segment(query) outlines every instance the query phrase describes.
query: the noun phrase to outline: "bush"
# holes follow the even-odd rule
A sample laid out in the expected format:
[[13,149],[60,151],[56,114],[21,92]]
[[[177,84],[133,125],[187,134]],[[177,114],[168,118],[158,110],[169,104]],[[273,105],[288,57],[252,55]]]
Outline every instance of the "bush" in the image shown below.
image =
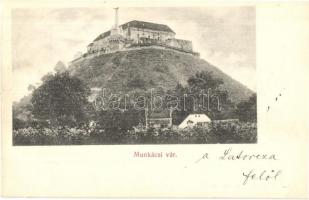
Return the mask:
[[20,129],[13,131],[13,145],[56,145],[79,144],[83,144],[84,140],[88,138],[89,138],[90,134],[87,130],[84,130],[72,128],[45,128],[37,129],[30,127],[26,128]]
[[256,123],[246,122],[222,122],[218,121],[220,122],[214,122],[210,123],[211,130],[212,134],[216,135],[218,143],[256,143],[257,139],[257,128]]
[[191,128],[183,129],[152,129],[136,131],[130,130],[122,131],[121,129],[110,131],[93,127],[73,128],[64,127],[52,128],[24,128],[16,130],[13,130],[13,145],[65,145],[88,144],[204,144],[227,143],[257,143],[257,130],[256,123],[242,122],[224,122],[220,121],[218,122],[214,121],[206,125],[200,126],[195,126]]
[[15,130],[19,129],[27,127],[26,126],[26,122],[20,119],[14,117],[12,123],[13,121],[13,129]]

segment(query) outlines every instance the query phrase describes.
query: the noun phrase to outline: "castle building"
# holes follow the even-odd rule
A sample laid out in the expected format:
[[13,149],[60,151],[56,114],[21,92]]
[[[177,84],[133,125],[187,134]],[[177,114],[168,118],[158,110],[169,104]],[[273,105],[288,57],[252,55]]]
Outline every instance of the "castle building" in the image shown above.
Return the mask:
[[87,47],[87,52],[81,57],[84,57],[96,55],[100,55],[106,53],[112,53],[118,51],[120,51],[153,46],[158,47],[171,49],[198,56],[199,54],[193,51],[192,42],[187,40],[177,39],[175,37],[176,33],[167,25],[135,20],[119,25],[118,20],[118,8],[114,8],[115,12],[115,21],[113,26],[110,30],[105,32],[101,34],[92,41]]

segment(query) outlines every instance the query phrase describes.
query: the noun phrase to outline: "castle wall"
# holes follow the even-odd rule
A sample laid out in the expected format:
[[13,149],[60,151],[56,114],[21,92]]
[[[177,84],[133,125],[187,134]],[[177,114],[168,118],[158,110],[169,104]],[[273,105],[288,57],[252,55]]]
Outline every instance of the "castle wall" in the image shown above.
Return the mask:
[[177,48],[181,49],[185,51],[193,51],[192,43],[191,41],[178,39],[173,38],[166,41],[166,43],[167,45]]
[[96,41],[95,41],[91,47],[89,49],[88,47],[88,52],[92,53],[100,51],[107,51],[108,48],[109,50],[109,45],[108,38],[110,37],[107,37],[100,40]]
[[[142,46],[138,45],[133,47],[127,48],[123,47],[120,51],[130,51],[146,49],[161,49],[174,51],[176,52],[199,57],[199,53],[191,51],[181,51],[178,49],[180,48],[174,49],[166,45],[156,45]],[[111,48],[113,48],[117,49],[117,50],[105,52],[103,51],[97,51],[99,52],[85,54],[81,57],[74,60],[69,63],[69,66],[79,65],[80,63],[86,59],[90,59],[101,55],[104,54],[112,53],[116,51],[119,51],[119,46],[115,46]]]
[[106,53],[112,53],[118,51],[126,50],[133,47],[142,45],[143,46],[158,46],[179,51],[197,56],[199,54],[193,51],[192,42],[187,40],[175,39],[175,33],[171,32],[154,30],[150,29],[144,29],[133,27],[128,27],[122,31],[121,27],[117,30],[117,34],[112,34],[97,41],[95,41],[90,45],[88,46],[87,51],[86,57],[90,57],[95,56]]
[[176,37],[175,36],[175,34],[170,32],[159,31],[148,29],[140,29],[133,27],[131,27],[124,30],[123,31],[125,37],[129,39],[133,40],[134,43],[136,43],[140,42],[141,38],[147,38],[156,40],[164,42],[165,40]]
[[111,41],[110,41],[108,46],[106,52],[112,52],[120,50],[124,48],[124,44],[123,42]]

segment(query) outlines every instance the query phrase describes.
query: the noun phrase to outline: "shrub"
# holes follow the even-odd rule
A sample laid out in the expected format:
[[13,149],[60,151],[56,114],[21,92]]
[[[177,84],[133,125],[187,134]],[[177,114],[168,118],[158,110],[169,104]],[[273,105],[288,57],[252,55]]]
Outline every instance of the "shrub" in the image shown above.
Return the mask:
[[97,144],[192,144],[237,143],[256,143],[257,139],[257,130],[256,123],[242,122],[218,122],[214,121],[206,125],[193,127],[185,129],[152,129],[135,131],[133,130],[123,130],[119,129],[107,130],[101,129],[97,127],[87,127],[87,126],[80,128],[58,127],[50,128],[33,128],[31,127],[13,130],[13,145],[52,145]]
[[256,140],[257,136],[257,128],[256,123],[246,122],[232,121],[234,122],[225,121],[227,122],[218,121],[220,122],[211,122],[210,125],[212,134],[216,135],[219,144],[220,143],[254,143],[258,140]]
[[90,137],[90,133],[86,130],[79,129],[73,128],[40,128],[42,129],[29,127],[27,128],[19,129],[17,130],[13,130],[13,145],[53,145],[76,144],[83,144],[84,140]]

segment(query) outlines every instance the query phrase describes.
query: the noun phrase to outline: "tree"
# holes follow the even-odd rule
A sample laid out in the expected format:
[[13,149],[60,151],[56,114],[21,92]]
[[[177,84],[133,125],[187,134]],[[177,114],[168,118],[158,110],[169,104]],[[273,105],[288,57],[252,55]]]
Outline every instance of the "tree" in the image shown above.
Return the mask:
[[140,111],[131,108],[125,111],[115,110],[99,111],[97,114],[97,123],[99,124],[100,128],[104,129],[107,132],[112,133],[119,132],[123,133],[142,122],[144,125],[144,111]]
[[30,94],[25,96],[18,102],[13,102],[12,110],[13,128],[13,129],[17,129],[24,128],[33,124],[33,117],[32,112],[33,108],[31,102],[32,95]]
[[[104,109],[97,110],[95,118],[96,122],[100,128],[105,130],[107,133],[111,133],[113,134],[117,132],[123,133],[131,129],[141,123],[145,124],[145,110],[141,108],[142,109],[137,109],[137,105],[135,104],[136,98],[141,96],[145,97],[148,103],[151,95],[143,91],[133,91],[127,94],[126,93],[127,97],[125,101],[123,96],[117,96],[113,99],[106,99],[105,105]],[[139,107],[145,106],[143,101]]]
[[28,91],[31,91],[35,90],[35,86],[31,84],[28,86]]
[[68,125],[74,126],[83,122],[84,122],[86,115],[86,108],[89,103],[87,98],[90,94],[90,88],[86,85],[79,79],[75,77],[70,76],[68,72],[63,73],[58,73],[55,75],[49,75],[48,78],[44,79],[41,86],[34,90],[31,101],[33,106],[33,114],[36,119],[43,120],[47,120],[53,125]]
[[66,67],[62,61],[58,61],[54,68],[55,72],[58,73],[64,73],[66,71]]
[[208,115],[212,119],[219,119],[232,118],[234,113],[234,104],[230,101],[228,92],[222,89],[223,80],[218,78],[214,77],[212,72],[202,71],[197,73],[193,76],[188,79],[188,84],[185,88],[180,85],[177,85],[174,90],[173,95],[178,96],[180,103],[182,109],[174,112],[174,117],[176,123],[180,123],[188,114],[193,113],[204,113]]
[[257,99],[256,94],[254,94],[246,101],[240,102],[237,106],[236,110],[236,114],[241,121],[247,121],[256,122],[257,120]]
[[53,73],[49,72],[50,73],[45,74],[41,79],[42,82],[46,82],[54,77]]
[[212,72],[203,71],[195,73],[195,76],[190,77],[188,80],[188,84],[189,88],[193,91],[199,92],[202,90],[206,90],[210,89],[214,90],[214,91],[219,89],[220,85],[224,84],[223,83],[223,81],[221,79],[217,78],[214,77]]

